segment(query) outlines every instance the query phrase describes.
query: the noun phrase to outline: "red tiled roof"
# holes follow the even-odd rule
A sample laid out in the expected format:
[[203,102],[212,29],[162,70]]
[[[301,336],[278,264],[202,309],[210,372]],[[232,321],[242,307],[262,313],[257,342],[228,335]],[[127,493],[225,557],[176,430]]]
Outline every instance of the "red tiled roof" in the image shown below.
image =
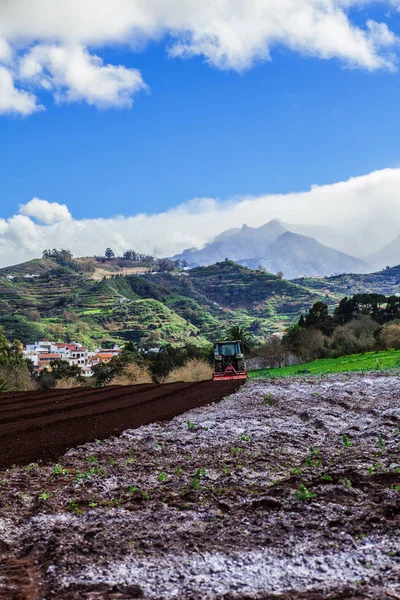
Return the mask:
[[41,353],[39,357],[40,360],[43,360],[43,358],[50,359],[55,358],[53,359],[62,357],[61,356],[60,354],[52,353]]

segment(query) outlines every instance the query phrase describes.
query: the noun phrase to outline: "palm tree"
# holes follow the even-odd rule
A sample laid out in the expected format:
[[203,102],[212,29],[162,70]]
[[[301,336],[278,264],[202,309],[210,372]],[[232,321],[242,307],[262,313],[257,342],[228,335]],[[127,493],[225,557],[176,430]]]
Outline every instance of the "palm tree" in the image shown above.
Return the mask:
[[254,343],[249,330],[245,327],[238,325],[233,325],[227,329],[225,335],[226,341],[239,341],[244,353],[248,353],[253,349]]

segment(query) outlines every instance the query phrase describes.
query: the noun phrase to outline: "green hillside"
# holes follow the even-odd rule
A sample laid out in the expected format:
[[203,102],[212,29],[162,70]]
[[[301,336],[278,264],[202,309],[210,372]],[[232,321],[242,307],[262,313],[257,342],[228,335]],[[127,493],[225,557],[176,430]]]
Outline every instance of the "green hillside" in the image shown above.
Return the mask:
[[227,260],[209,267],[201,267],[185,272],[145,274],[140,276],[115,271],[116,264],[101,263],[102,279],[93,279],[93,268],[87,268],[95,259],[76,259],[73,268],[58,265],[54,259],[40,259],[0,270],[0,321],[9,337],[19,337],[24,343],[45,336],[63,340],[76,339],[92,346],[102,342],[116,342],[130,340],[143,344],[181,344],[188,341],[201,345],[219,335],[229,325],[239,323],[249,327],[259,339],[273,332],[281,331],[318,300],[323,300],[332,305],[337,302],[337,296],[292,283],[265,272],[254,271]]
[[371,352],[334,358],[321,359],[308,363],[279,368],[255,370],[249,373],[249,379],[284,377],[309,374],[318,375],[333,373],[352,372],[363,372],[381,370],[400,369],[400,350],[386,350],[379,352]]

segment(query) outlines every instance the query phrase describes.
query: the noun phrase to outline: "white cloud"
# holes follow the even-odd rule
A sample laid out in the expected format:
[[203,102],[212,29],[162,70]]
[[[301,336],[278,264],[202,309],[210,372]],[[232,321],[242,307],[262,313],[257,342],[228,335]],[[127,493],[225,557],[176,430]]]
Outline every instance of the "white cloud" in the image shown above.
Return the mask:
[[59,46],[37,45],[28,52],[23,58],[20,65],[20,74],[23,79],[35,81],[47,89],[53,90],[57,100],[69,102],[85,100],[88,104],[101,108],[114,107],[132,107],[132,96],[140,90],[147,88],[138,70],[125,68],[122,66],[104,65],[102,59],[94,55],[90,55],[84,48],[76,46],[63,47]]
[[[146,42],[166,38],[166,46],[170,56],[188,58],[200,55],[209,63],[219,68],[242,71],[250,67],[257,61],[270,59],[271,49],[280,45],[305,55],[313,55],[323,59],[337,58],[346,65],[371,70],[382,68],[394,69],[396,65],[397,38],[386,24],[366,19],[365,24],[359,25],[353,21],[348,11],[354,6],[367,6],[373,0],[206,0],[120,0],[116,3],[109,0],[2,0],[0,4],[0,37],[7,46],[0,46],[0,57],[7,52],[9,61],[12,46],[14,53],[14,71],[21,61],[21,74],[25,84],[52,91],[56,98],[71,102],[83,100],[94,105],[104,107],[130,106],[135,93],[146,87],[139,71],[120,65],[105,65],[92,49],[125,44],[125,48],[142,49]],[[399,0],[379,0],[383,6],[400,7]]]
[[50,202],[35,197],[26,204],[20,206],[20,214],[31,217],[33,217],[45,224],[48,225],[61,221],[70,221],[72,218],[67,206],[54,202]]
[[[157,247],[159,255],[172,255],[188,247],[199,246],[225,229],[240,226],[245,223],[251,226],[259,226],[274,218],[279,218],[288,223],[308,225],[311,234],[316,235],[320,241],[353,255],[364,256],[370,254],[396,237],[400,231],[400,205],[397,192],[400,187],[400,168],[378,171],[331,185],[314,186],[308,191],[289,194],[241,198],[223,202],[213,199],[196,199],[156,215],[139,214],[134,216],[77,220],[72,219],[66,206],[35,199],[20,209],[23,214],[17,215],[7,221],[0,219],[0,265],[6,265],[39,256],[45,247],[69,248],[76,256],[101,254],[108,245],[120,254],[129,247],[144,252],[153,253]],[[43,224],[35,224],[28,215],[41,219]]]
[[37,103],[37,98],[32,94],[23,90],[17,89],[14,84],[12,73],[3,66],[0,65],[0,114],[16,114],[22,116],[27,116],[39,110],[42,110],[42,106]]

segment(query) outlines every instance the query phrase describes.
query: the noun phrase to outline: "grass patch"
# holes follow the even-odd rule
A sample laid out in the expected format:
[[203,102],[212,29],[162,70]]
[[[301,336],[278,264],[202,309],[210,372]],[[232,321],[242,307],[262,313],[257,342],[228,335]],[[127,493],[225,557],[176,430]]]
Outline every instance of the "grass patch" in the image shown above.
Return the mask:
[[285,377],[300,375],[317,375],[333,373],[350,372],[362,372],[400,368],[400,350],[388,350],[379,352],[371,352],[335,358],[321,359],[308,363],[273,369],[261,369],[248,372],[250,379],[264,378]]

